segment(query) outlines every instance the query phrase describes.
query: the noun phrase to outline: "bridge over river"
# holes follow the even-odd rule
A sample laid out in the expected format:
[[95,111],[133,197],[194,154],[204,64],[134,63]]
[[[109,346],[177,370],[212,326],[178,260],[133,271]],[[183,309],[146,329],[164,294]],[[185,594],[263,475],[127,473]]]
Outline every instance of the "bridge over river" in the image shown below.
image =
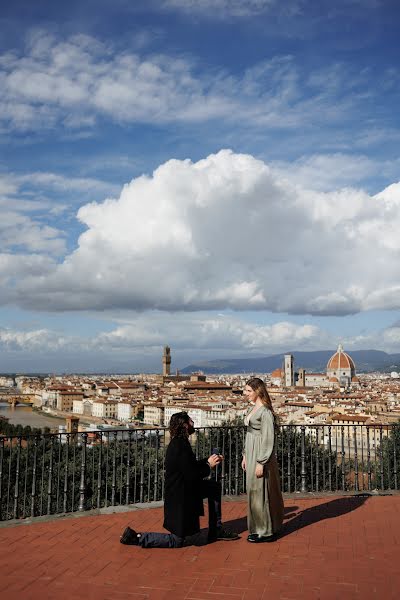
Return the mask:
[[34,404],[31,398],[18,392],[15,387],[0,387],[0,402],[6,402],[12,406],[16,406],[20,404],[30,406]]

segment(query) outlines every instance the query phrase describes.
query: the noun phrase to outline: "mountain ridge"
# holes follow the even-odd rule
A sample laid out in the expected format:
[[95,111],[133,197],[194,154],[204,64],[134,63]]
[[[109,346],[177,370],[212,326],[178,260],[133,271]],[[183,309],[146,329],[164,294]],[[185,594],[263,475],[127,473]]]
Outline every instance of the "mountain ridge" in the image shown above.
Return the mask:
[[[319,351],[290,351],[283,353],[248,358],[222,359],[193,363],[180,370],[181,374],[186,374],[198,371],[202,371],[207,374],[215,374],[254,373],[271,372],[277,368],[281,368],[283,360],[285,354],[293,354],[295,369],[304,368],[312,372],[325,372],[328,361],[335,352],[331,350],[321,350]],[[372,349],[368,350],[358,350],[347,352],[353,360],[358,372],[384,372],[400,370],[400,354],[391,354],[378,350]]]

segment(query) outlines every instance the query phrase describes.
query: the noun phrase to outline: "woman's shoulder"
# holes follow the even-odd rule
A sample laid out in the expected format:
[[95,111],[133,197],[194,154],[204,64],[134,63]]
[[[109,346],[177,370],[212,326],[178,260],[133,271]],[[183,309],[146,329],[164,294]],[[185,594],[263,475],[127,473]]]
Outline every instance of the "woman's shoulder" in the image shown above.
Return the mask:
[[274,420],[274,415],[272,411],[268,407],[264,405],[261,409],[260,412],[260,418],[264,420]]

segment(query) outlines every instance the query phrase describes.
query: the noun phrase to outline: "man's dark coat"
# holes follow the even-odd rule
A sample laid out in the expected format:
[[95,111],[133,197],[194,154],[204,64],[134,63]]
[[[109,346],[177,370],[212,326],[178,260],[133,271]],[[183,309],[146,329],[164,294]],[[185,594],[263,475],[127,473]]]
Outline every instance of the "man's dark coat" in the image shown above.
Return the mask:
[[165,466],[165,490],[164,513],[164,527],[172,533],[180,537],[192,535],[200,531],[200,522],[199,517],[204,514],[201,482],[211,472],[206,459],[197,460],[187,438],[174,437],[171,441],[166,451]]

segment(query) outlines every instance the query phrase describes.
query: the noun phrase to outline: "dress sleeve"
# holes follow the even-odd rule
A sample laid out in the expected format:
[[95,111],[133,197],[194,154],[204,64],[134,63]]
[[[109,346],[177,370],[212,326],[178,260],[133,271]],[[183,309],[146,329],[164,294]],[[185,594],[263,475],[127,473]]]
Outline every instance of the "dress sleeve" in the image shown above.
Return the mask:
[[262,411],[261,420],[261,442],[259,454],[256,459],[259,464],[265,465],[269,460],[272,454],[274,446],[274,437],[275,435],[274,420],[272,412],[267,409]]

